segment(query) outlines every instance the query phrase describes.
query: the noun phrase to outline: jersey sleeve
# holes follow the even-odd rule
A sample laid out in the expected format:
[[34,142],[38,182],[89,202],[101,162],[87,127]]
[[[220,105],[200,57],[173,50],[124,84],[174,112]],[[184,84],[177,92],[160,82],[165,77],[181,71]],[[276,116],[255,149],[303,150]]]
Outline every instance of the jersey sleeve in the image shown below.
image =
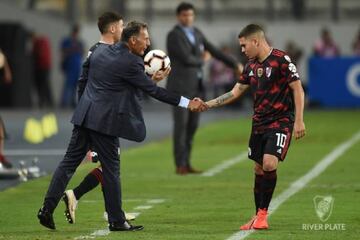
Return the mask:
[[251,70],[249,66],[249,64],[246,64],[243,71],[238,80],[238,83],[243,84],[249,85],[250,83],[250,78],[249,73]]
[[288,55],[284,55],[280,60],[281,70],[281,72],[285,78],[288,83],[290,83],[294,81],[300,80],[300,78],[297,68]]

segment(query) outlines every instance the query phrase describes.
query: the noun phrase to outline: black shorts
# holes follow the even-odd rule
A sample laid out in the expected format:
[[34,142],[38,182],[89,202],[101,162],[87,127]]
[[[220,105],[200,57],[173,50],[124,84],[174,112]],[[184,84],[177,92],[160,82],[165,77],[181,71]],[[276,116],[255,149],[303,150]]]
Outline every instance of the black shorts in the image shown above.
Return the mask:
[[281,162],[285,159],[288,149],[290,145],[292,133],[292,126],[288,127],[281,129],[271,129],[262,133],[256,133],[253,131],[249,140],[248,157],[253,160],[262,165],[263,159],[263,154],[268,154],[276,156]]

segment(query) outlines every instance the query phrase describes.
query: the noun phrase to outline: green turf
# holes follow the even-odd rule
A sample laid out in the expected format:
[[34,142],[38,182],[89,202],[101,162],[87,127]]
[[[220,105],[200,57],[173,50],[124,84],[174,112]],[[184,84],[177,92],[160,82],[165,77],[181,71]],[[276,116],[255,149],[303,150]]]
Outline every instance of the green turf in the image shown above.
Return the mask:
[[[97,239],[226,239],[238,230],[239,225],[245,222],[254,212],[252,192],[253,183],[252,162],[248,160],[237,164],[214,177],[186,176],[175,176],[171,151],[171,141],[165,140],[122,152],[121,171],[125,211],[133,212],[135,206],[144,205],[148,199],[167,199],[164,203],[157,204],[151,209],[143,210],[135,223],[145,225],[145,231],[133,233],[114,233]],[[358,239],[359,233],[360,217],[357,205],[360,198],[360,183],[358,178],[360,146],[359,141],[324,172],[282,205],[277,210],[269,219],[271,229],[251,234],[247,239]],[[47,230],[38,224],[36,214],[49,183],[50,177],[45,177],[40,179],[28,182],[0,193],[0,239],[71,239],[83,235],[88,235],[97,230],[106,228],[107,224],[102,217],[104,207],[101,192],[99,188],[80,199],[76,224],[72,225],[66,223],[62,214],[64,207],[61,202],[55,213],[56,231]],[[307,136],[303,140],[293,141],[285,163],[280,164],[278,172],[278,183],[275,196],[287,188],[289,184],[308,172],[312,167],[338,145],[360,130],[360,111],[315,111],[306,113]],[[238,120],[219,122],[202,127],[196,136],[192,160],[195,167],[206,170],[246,150],[250,128],[250,119],[244,118]],[[335,199],[333,213],[326,223],[331,224],[339,223],[346,224],[346,231],[302,231],[302,224],[322,224],[314,212],[313,199],[316,195],[332,195]],[[68,187],[73,187],[96,165],[84,164],[79,169]]]

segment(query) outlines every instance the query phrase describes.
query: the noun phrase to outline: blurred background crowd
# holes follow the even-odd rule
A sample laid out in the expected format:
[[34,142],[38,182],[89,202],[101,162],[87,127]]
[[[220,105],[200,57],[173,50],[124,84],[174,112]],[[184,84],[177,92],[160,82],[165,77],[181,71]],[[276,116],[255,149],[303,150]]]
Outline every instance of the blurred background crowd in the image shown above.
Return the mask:
[[[81,69],[81,65],[87,53],[88,48],[98,41],[99,35],[96,23],[97,17],[103,12],[109,10],[119,12],[128,21],[136,19],[146,21],[149,25],[153,48],[166,50],[165,42],[167,34],[176,22],[174,10],[180,1],[174,0],[104,0],[100,1],[90,0],[0,0],[0,44],[3,66],[1,72],[3,76],[0,85],[0,107],[11,108],[73,108],[75,104],[75,88]],[[285,50],[297,64],[302,80],[307,91],[310,104],[318,106],[359,107],[360,87],[358,70],[360,54],[360,0],[323,0],[319,1],[303,0],[197,0],[192,2],[196,8],[196,23],[211,41],[226,53],[245,63],[237,41],[237,34],[245,25],[251,22],[259,23],[265,27],[269,40],[274,47]],[[208,98],[230,90],[236,81],[233,71],[204,51],[206,83]],[[339,91],[338,83],[348,89],[349,96],[345,102],[340,99],[334,103],[322,98],[331,97],[330,91]],[[347,70],[339,70],[343,64],[345,69],[354,65],[352,78],[347,80]],[[322,69],[323,65],[330,76],[337,75],[335,80],[328,79],[328,75],[312,70]],[[323,91],[328,91],[327,97],[318,96],[321,86]],[[236,107],[246,104],[246,100],[234,105]],[[332,65],[340,67],[338,71],[328,67]],[[320,59],[325,59],[323,63]]]

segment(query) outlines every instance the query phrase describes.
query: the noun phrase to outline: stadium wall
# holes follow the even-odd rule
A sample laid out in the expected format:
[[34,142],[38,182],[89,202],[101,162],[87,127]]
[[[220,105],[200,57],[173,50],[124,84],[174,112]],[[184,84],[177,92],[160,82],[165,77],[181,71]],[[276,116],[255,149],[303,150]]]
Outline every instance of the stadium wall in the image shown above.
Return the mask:
[[59,99],[62,91],[63,81],[63,76],[60,70],[59,64],[60,60],[59,50],[59,46],[62,38],[69,33],[69,27],[66,22],[65,22],[60,19],[52,17],[40,12],[36,12],[24,10],[17,7],[8,3],[0,2],[0,22],[11,22],[18,23],[22,24],[25,28],[29,30],[33,30],[39,34],[43,34],[48,37],[51,43],[52,57],[52,68],[50,80],[54,99],[57,102]]

